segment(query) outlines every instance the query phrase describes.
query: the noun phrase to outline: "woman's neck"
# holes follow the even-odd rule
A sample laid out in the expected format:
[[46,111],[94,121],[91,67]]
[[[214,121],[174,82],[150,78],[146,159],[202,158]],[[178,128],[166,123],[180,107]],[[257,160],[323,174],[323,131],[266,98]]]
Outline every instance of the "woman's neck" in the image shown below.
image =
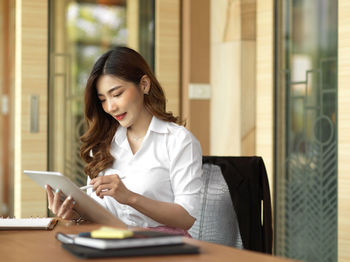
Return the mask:
[[128,127],[127,131],[129,136],[135,140],[137,140],[143,138],[146,134],[150,124],[153,116],[146,110],[145,110],[143,114],[140,116],[140,120],[132,126]]

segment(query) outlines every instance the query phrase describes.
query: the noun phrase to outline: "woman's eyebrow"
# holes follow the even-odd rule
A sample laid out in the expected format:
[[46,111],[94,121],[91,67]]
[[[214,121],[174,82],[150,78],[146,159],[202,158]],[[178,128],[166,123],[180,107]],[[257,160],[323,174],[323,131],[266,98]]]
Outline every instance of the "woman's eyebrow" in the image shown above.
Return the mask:
[[[110,94],[114,91],[122,87],[121,85],[113,87],[106,92],[109,94]],[[99,94],[99,93],[96,95],[101,96],[105,96],[103,94]]]

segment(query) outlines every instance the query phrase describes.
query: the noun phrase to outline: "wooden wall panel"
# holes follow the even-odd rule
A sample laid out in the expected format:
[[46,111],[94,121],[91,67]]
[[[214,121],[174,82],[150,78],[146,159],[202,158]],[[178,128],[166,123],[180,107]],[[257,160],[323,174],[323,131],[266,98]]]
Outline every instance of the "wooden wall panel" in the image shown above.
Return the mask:
[[[14,173],[15,179],[15,217],[42,216],[46,216],[47,211],[46,204],[46,196],[45,191],[23,174],[23,169],[47,170],[47,113],[48,55],[48,5],[47,1],[37,0],[22,0],[16,2],[16,63],[15,68],[16,72],[15,93],[15,149]],[[30,101],[33,94],[39,98],[39,112],[38,119],[39,127],[38,132],[30,133],[31,105]]]
[[256,16],[257,8],[256,10],[257,0],[245,0],[241,2],[241,7],[240,5],[241,11],[241,31],[242,39],[245,40],[251,40],[255,41],[256,39],[256,26],[257,28],[256,20]]
[[4,69],[6,53],[5,48],[5,44],[8,40],[8,30],[7,30],[5,17],[8,13],[7,9],[5,12],[5,1],[0,1],[0,30],[4,33],[0,35],[0,215],[4,215],[3,209],[5,204],[4,201],[5,194],[4,196],[5,187],[4,183],[5,177],[4,171],[5,159],[4,160],[5,151],[3,148],[6,143],[4,139],[5,133],[5,117],[2,110],[3,104],[3,97],[6,93],[4,91],[5,79],[5,74],[6,74]]
[[257,50],[256,59],[257,63],[256,84],[256,134],[256,154],[263,157],[266,167],[270,184],[271,196],[273,196],[273,114],[273,101],[274,103],[273,94],[273,0],[267,0],[263,1],[257,1],[257,33],[256,46]]
[[190,74],[191,72],[190,81],[192,83],[210,83],[210,38],[210,9],[209,11],[210,4],[209,0],[191,0],[191,17],[190,24],[191,40],[190,44],[191,48],[190,57],[191,55]]
[[212,88],[211,107],[211,127],[210,131],[211,151],[211,155],[227,155],[231,156],[246,155],[255,155],[256,109],[255,101],[256,93],[256,45],[255,41],[256,37],[256,0],[249,0],[217,1],[211,0],[211,84]]
[[190,130],[199,141],[201,145],[203,155],[209,155],[210,149],[210,143],[209,139],[210,131],[209,127],[210,127],[210,100],[203,100],[195,99],[190,101],[191,111],[188,119],[190,120]]
[[188,121],[187,128],[191,127],[190,126],[190,122],[188,120],[190,113],[190,102],[188,94],[189,92],[189,88],[191,72],[190,73],[191,63],[191,26],[190,28],[191,20],[191,11],[192,13],[191,6],[192,1],[182,1],[181,20],[181,60],[182,58],[181,65],[181,118]]
[[338,8],[339,12],[338,21],[338,261],[341,262],[350,261],[350,178],[350,107],[350,52],[350,2],[346,0],[338,0]]
[[215,43],[230,42],[242,39],[241,38],[241,0],[231,0],[216,1],[211,0],[211,6],[210,10],[211,14],[210,18],[211,28],[211,43]]
[[211,62],[210,66],[211,82],[211,111],[210,115],[211,119],[210,132],[210,154],[213,155],[231,156],[240,155],[241,143],[240,139],[241,107],[241,64],[240,55],[241,45],[240,40],[241,36],[240,25],[240,0],[228,1],[219,1],[211,0],[210,13],[210,17],[211,37],[210,41],[211,47]]
[[7,216],[13,213],[12,200],[12,195],[11,184],[14,182],[11,178],[11,163],[13,156],[13,138],[12,134],[13,128],[11,124],[11,117],[12,113],[11,106],[11,96],[13,88],[14,70],[14,50],[15,36],[14,32],[15,18],[13,10],[14,10],[14,0],[7,0],[0,3],[1,8],[0,15],[1,30],[2,34],[0,36],[0,52],[1,56],[0,61],[0,104],[1,108],[0,119],[0,196],[0,215]]
[[241,44],[241,110],[241,127],[240,131],[241,143],[241,155],[248,156],[255,155],[256,131],[256,63],[256,45],[254,40],[244,40]]
[[155,9],[156,17],[155,34],[155,73],[165,92],[167,99],[167,110],[172,112],[176,115],[180,115],[180,0],[156,0]]
[[182,53],[182,67],[181,71],[182,85],[181,117],[186,121],[186,126],[195,136],[200,142],[202,147],[203,155],[209,155],[210,151],[210,99],[194,99],[189,97],[189,88],[190,84],[210,84],[210,18],[210,0],[192,0],[182,2]]
[[138,0],[127,0],[127,15],[126,13],[128,35],[127,40],[127,46],[133,49],[138,51],[139,49],[139,10],[138,12],[139,7]]
[[239,41],[233,41],[235,42],[220,43],[216,44],[212,42],[211,51],[211,85],[212,89],[211,104],[211,119],[210,134],[211,134],[210,143],[211,155],[232,156],[237,156],[241,154],[241,140],[240,142],[241,131],[241,63],[240,59],[241,45]]

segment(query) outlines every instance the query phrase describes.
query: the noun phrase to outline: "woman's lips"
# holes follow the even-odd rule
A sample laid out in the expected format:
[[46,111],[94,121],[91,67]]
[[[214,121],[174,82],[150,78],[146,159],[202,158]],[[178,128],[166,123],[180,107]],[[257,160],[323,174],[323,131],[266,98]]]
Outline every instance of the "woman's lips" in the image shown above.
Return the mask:
[[124,114],[116,115],[115,117],[118,121],[122,120],[126,115],[126,113],[122,113]]

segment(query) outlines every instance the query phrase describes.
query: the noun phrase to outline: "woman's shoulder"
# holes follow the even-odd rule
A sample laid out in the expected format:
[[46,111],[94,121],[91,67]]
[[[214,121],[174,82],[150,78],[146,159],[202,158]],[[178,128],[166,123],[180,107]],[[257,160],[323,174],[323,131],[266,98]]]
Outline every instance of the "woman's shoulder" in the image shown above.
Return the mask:
[[187,141],[197,142],[197,140],[195,137],[185,126],[177,124],[178,123],[162,120],[158,118],[154,117],[153,123],[151,124],[152,126],[152,130],[162,133],[167,133],[169,142],[173,141],[173,142],[186,140]]
[[166,122],[167,128],[170,134],[174,135],[189,136],[193,136],[191,132],[184,126],[176,123],[174,122]]
[[174,142],[175,143],[183,142],[198,143],[198,141],[191,131],[186,128],[185,126],[172,122],[167,122],[167,128],[169,132],[169,140]]
[[187,155],[189,151],[191,155],[194,154],[200,156],[202,155],[202,152],[200,143],[194,135],[185,127],[181,125],[171,122],[167,122],[168,134],[167,144],[168,152],[170,159],[175,155],[182,154]]

